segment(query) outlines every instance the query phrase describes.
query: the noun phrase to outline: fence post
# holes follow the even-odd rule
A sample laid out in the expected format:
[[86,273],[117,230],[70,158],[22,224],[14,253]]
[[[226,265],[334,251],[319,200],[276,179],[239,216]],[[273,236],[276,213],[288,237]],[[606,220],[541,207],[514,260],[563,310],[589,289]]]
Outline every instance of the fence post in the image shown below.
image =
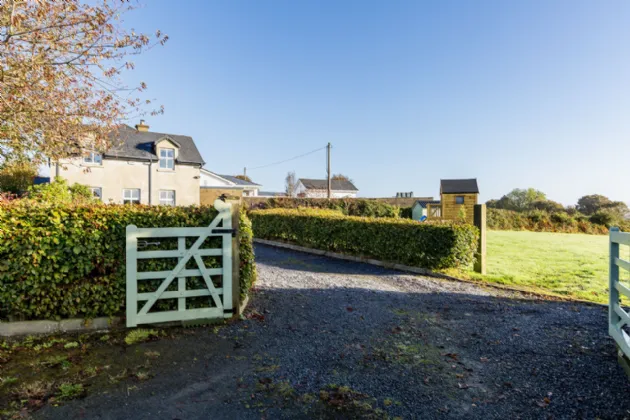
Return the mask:
[[137,238],[136,233],[138,228],[134,225],[128,225],[126,228],[126,327],[133,327],[137,326],[136,315],[137,317]]
[[232,299],[235,317],[239,314],[240,304],[240,252],[239,254],[240,246],[240,222],[241,200],[233,203],[232,208],[232,227],[235,231],[235,234],[232,240]]
[[475,272],[485,275],[486,273],[486,224],[486,204],[476,204],[474,207],[474,225],[479,229],[480,233],[479,241],[474,268]]
[[614,328],[616,324],[620,321],[620,317],[614,310],[615,306],[619,304],[619,292],[616,287],[616,285],[619,280],[619,267],[616,263],[616,260],[619,256],[619,243],[613,241],[613,232],[619,232],[619,227],[611,227],[609,235],[610,250],[609,271],[609,328]]

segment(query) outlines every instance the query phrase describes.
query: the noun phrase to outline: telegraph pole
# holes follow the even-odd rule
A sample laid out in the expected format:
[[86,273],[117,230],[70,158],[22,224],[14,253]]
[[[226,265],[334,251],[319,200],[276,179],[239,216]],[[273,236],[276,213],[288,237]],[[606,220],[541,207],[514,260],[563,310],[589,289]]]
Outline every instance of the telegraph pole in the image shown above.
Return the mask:
[[327,196],[329,200],[331,197],[331,177],[330,162],[331,148],[331,144],[330,141],[327,145]]

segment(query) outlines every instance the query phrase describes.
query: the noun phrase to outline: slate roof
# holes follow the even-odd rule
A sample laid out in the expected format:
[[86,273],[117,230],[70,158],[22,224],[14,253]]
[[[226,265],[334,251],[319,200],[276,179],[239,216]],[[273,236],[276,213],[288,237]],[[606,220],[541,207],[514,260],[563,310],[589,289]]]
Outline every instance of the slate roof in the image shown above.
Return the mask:
[[238,178],[234,176],[217,174],[220,177],[225,179],[238,185],[249,186],[260,186],[260,184],[255,183],[243,180]]
[[475,193],[479,193],[479,191],[476,179],[450,179],[448,180],[441,180],[440,189],[441,193],[451,194],[462,193],[460,194]]
[[[327,180],[323,179],[306,179],[300,178],[299,180],[304,186],[307,189],[327,190],[328,186]],[[331,180],[331,190],[338,191],[358,191],[355,185],[350,181],[341,179]]]
[[120,144],[116,145],[104,153],[104,157],[109,158],[115,158],[145,160],[150,160],[157,161],[158,157],[155,152],[154,143],[166,137],[179,146],[178,156],[176,162],[182,164],[196,164],[203,165],[204,162],[192,138],[189,136],[152,132],[142,132],[124,124],[120,129],[113,134],[115,138],[114,142],[120,142]]
[[258,194],[259,197],[285,197],[288,195],[284,192],[277,192],[263,191],[259,191]]
[[428,204],[440,204],[440,201],[438,200],[417,200],[415,204],[413,205],[419,205],[423,208],[426,208]]

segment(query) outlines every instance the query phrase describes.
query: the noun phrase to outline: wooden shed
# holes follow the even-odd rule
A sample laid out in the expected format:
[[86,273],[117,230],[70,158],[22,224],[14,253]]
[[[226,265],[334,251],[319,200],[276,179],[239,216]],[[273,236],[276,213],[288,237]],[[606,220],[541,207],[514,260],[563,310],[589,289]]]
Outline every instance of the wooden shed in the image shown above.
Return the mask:
[[473,223],[474,211],[474,205],[478,203],[478,199],[479,191],[476,179],[450,179],[446,180],[441,180],[440,188],[441,204],[441,218],[448,220],[455,220],[459,217],[462,207],[466,215],[466,219],[469,223]]

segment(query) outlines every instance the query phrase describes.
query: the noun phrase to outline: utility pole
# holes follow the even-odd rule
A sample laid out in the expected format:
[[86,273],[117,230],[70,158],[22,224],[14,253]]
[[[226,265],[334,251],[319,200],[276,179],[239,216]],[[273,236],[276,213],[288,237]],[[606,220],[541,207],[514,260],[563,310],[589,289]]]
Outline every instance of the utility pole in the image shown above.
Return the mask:
[[331,144],[330,141],[327,145],[327,196],[329,200],[331,197],[331,177],[330,162],[331,148]]

